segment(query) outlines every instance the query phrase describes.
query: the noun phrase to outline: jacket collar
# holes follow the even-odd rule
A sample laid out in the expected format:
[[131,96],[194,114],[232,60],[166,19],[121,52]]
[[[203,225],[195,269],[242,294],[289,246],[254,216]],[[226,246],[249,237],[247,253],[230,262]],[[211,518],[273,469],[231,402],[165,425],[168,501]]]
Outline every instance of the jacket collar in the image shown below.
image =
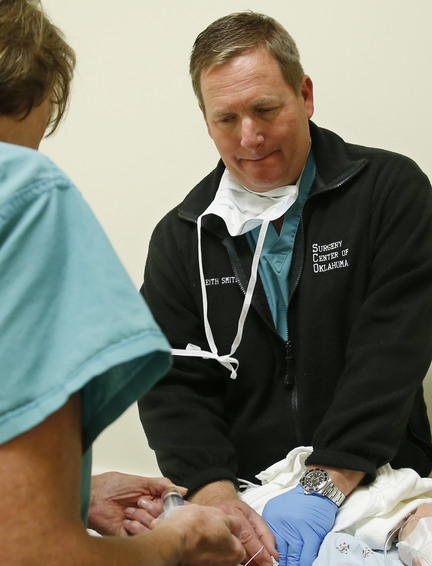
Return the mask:
[[328,130],[319,127],[310,121],[310,128],[312,143],[312,147],[316,164],[316,177],[311,193],[319,192],[332,189],[340,186],[360,172],[368,163],[366,159],[357,157],[360,146],[347,143],[340,137],[336,134]]

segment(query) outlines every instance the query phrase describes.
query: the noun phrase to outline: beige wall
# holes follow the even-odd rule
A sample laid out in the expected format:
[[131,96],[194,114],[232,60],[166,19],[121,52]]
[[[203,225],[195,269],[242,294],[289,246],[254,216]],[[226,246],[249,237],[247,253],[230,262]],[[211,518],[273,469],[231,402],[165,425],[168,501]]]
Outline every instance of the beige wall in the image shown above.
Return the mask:
[[[432,126],[432,73],[430,64],[432,4],[429,0],[364,0],[360,3],[341,0],[310,0],[306,2],[283,0],[221,0],[205,3],[200,0],[184,0],[180,2],[149,2],[143,0],[43,0],[47,9],[77,51],[78,66],[71,109],[62,129],[53,139],[43,142],[41,150],[48,154],[71,176],[92,206],[136,285],[140,286],[149,237],[158,219],[178,202],[189,189],[215,165],[217,155],[207,135],[189,83],[188,58],[194,38],[206,25],[221,15],[248,8],[268,13],[285,25],[297,41],[305,69],[314,81],[316,106],[314,119],[318,124],[335,130],[348,141],[383,147],[410,155],[432,179],[430,133]],[[150,475],[158,473],[154,457],[148,448],[137,418],[136,408],[132,408],[103,434],[95,444],[95,468],[141,472]],[[432,409],[432,379],[430,375],[427,384],[429,402]]]

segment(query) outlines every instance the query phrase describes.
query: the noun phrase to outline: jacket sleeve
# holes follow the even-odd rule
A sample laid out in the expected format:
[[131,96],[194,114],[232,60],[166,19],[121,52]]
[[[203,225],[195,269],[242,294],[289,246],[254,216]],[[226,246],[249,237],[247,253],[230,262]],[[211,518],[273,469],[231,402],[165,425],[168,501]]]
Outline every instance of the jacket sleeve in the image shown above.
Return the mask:
[[[226,377],[222,375],[218,364],[212,360],[175,356],[172,370],[139,403],[140,417],[151,448],[155,450],[159,466],[163,474],[175,482],[188,488],[190,493],[205,484],[226,478],[236,484],[236,454],[227,437],[227,428],[223,418],[224,410],[224,393],[226,389]],[[205,339],[202,317],[202,303],[197,264],[196,224],[178,220],[177,212],[173,211],[157,226],[151,238],[143,285],[141,289],[157,321],[173,348],[183,349],[190,343],[208,349]]]
[[422,382],[430,366],[432,347],[432,193],[429,181],[413,162],[407,159],[387,160],[387,165],[379,167],[372,198],[369,203],[371,220],[364,234],[364,246],[368,246],[368,284],[347,340],[345,363],[333,400],[313,439],[314,451],[307,463],[362,470],[366,472],[366,482],[374,478],[377,467],[391,461],[395,467],[406,462],[398,461],[397,454],[403,452],[409,462],[432,461],[429,426],[422,394]]

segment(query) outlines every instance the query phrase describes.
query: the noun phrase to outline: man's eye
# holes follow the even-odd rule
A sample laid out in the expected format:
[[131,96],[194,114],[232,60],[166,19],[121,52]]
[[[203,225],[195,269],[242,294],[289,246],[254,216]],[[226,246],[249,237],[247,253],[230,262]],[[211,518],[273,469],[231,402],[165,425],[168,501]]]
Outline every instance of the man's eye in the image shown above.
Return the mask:
[[276,110],[277,109],[273,107],[271,108],[260,108],[259,111],[262,114],[267,114],[274,113]]
[[231,121],[235,118],[232,116],[225,116],[220,119],[221,122],[226,123]]

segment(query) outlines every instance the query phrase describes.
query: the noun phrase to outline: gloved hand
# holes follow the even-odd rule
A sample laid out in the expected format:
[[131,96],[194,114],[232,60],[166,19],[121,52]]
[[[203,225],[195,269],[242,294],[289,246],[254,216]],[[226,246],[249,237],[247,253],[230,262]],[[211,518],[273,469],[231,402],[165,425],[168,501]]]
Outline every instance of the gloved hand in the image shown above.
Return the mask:
[[317,555],[323,539],[333,526],[338,508],[336,504],[327,498],[318,494],[305,494],[303,489],[299,484],[297,487],[268,501],[264,508],[262,516],[271,528],[276,540],[276,545],[279,555],[279,566],[311,566]]

